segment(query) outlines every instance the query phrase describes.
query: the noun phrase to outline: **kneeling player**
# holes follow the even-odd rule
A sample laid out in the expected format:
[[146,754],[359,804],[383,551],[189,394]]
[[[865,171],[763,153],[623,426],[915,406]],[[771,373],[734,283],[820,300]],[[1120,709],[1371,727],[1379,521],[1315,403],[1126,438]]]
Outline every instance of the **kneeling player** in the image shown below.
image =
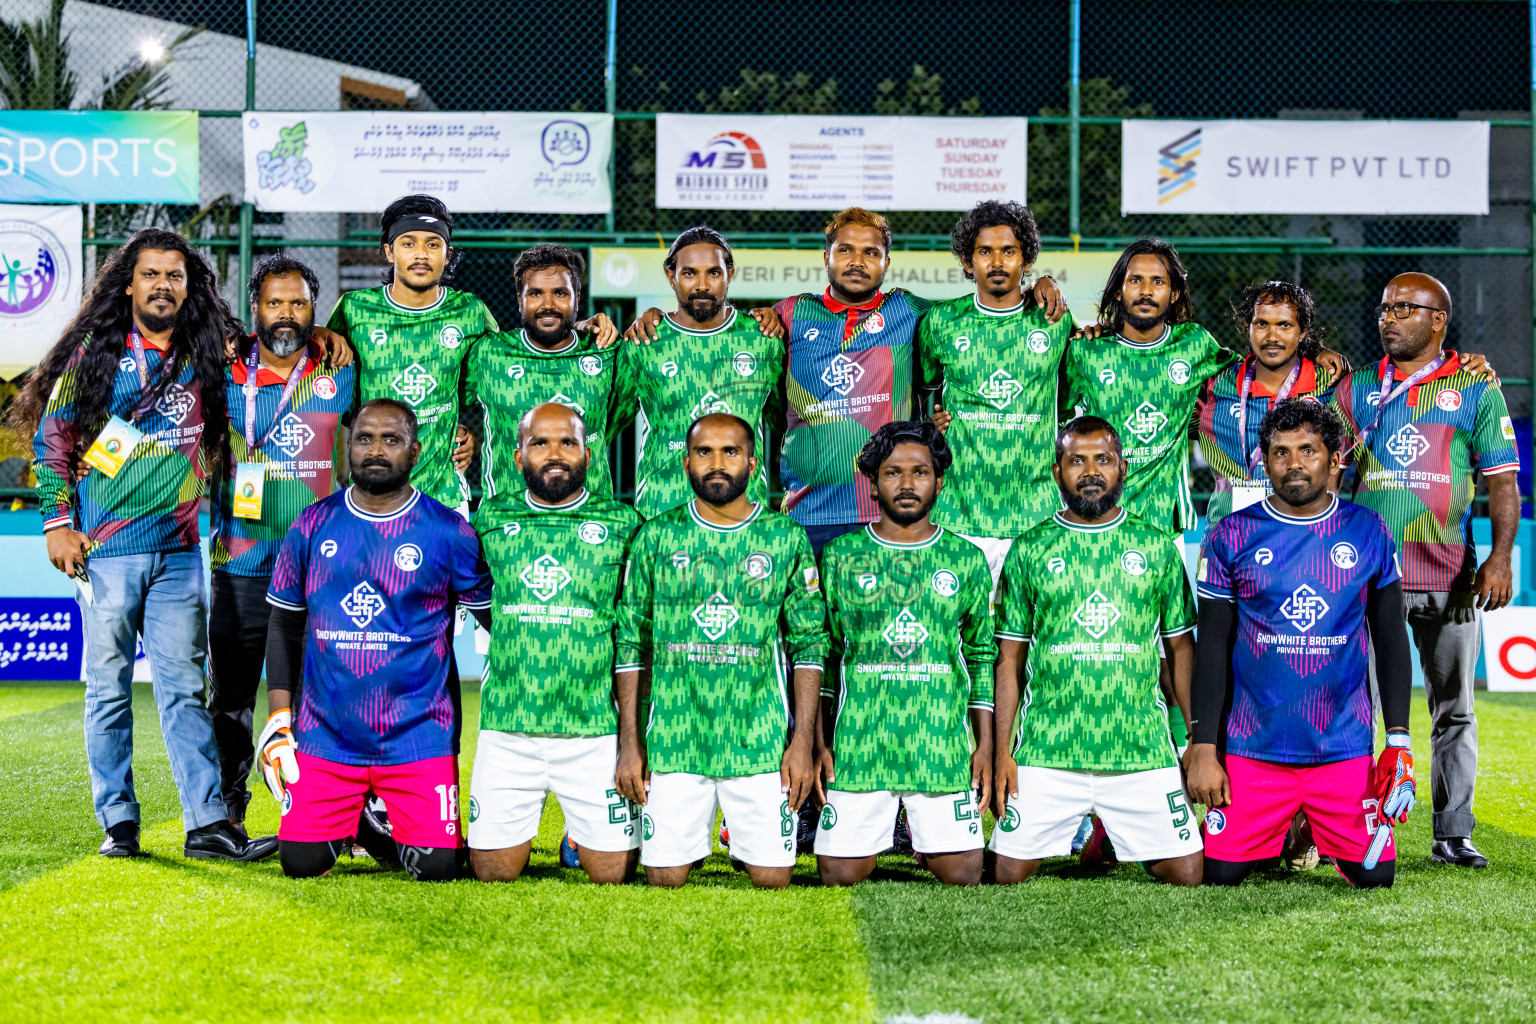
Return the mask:
[[420,448],[413,413],[400,402],[382,398],[362,405],[347,443],[352,486],[309,506],[290,529],[277,556],[267,600],[273,605],[267,653],[270,716],[257,747],[268,783],[282,806],[279,855],[285,874],[295,878],[326,874],[353,835],[369,791],[383,798],[401,863],[418,880],[448,880],[457,877],[460,845],[456,745],[459,710],[449,685],[448,629],[457,603],[464,603],[488,629],[491,585],[473,530],[462,517],[408,484]]
[[[1201,879],[1201,842],[1169,736],[1167,711],[1159,686],[1159,642],[1164,640],[1178,703],[1185,716],[1194,657],[1195,609],[1177,539],[1119,507],[1126,466],[1119,437],[1105,420],[1085,415],[1069,422],[1058,434],[1053,474],[1067,508],[1020,537],[1005,561],[997,608],[995,811],[999,821],[991,840],[998,883],[1020,883],[1036,873],[1043,858],[1066,855],[1084,814],[1097,813],[1121,860],[1140,860],[1159,881],[1197,886]],[[1025,700],[1020,700],[1019,669],[1026,669]]]
[[992,581],[985,555],[973,543],[930,522],[930,515],[952,455],[935,424],[894,422],[879,428],[859,453],[858,468],[871,480],[882,518],[861,530],[832,540],[821,553],[832,645],[841,665],[840,682],[823,686],[822,697],[831,699],[840,685],[832,749],[818,742],[818,791],[824,801],[815,847],[823,884],[852,885],[871,874],[878,854],[890,847],[899,804],[904,804],[914,847],[941,882],[978,885],[983,869],[981,810],[989,798],[992,763],[992,665],[995,655],[990,606]]
[[[819,578],[806,533],[796,522],[746,498],[748,483],[758,466],[753,427],[732,414],[702,416],[686,431],[684,465],[696,499],[651,518],[636,534],[627,566],[616,634],[619,731],[618,793],[644,806],[641,860],[651,885],[676,886],[684,883],[694,863],[709,854],[717,807],[730,823],[732,856],[744,862],[755,886],[779,889],[789,883],[796,856],[796,813],[813,786],[813,737],[826,634]],[[651,669],[650,708],[642,737],[638,708],[639,678],[644,663]],[[796,710],[792,733],[785,684],[792,669]]]
[[[1414,774],[1408,735],[1411,677],[1403,598],[1393,539],[1377,512],[1340,499],[1327,488],[1339,464],[1344,428],[1333,413],[1310,399],[1280,402],[1263,420],[1259,439],[1273,495],[1223,518],[1208,541],[1199,572],[1200,640],[1192,691],[1193,741],[1186,758],[1191,797],[1207,806],[1205,882],[1236,885],[1261,863],[1277,857],[1296,811],[1305,811],[1317,848],[1356,887],[1391,886],[1396,863],[1390,825],[1405,820],[1414,803]],[[1372,704],[1367,681],[1368,644],[1374,645],[1387,745],[1372,776]]]
[[566,404],[548,403],[531,409],[518,425],[515,459],[528,488],[520,498],[482,509],[477,521],[496,586],[491,643],[482,695],[479,739],[472,778],[468,840],[472,868],[482,881],[512,881],[525,869],[549,792],[557,797],[584,870],[593,882],[618,883],[632,878],[640,844],[638,812],[614,787],[617,724],[613,701],[613,629],[616,601],[625,555],[640,518],[628,505],[588,492],[585,484],[592,455],[581,416]]

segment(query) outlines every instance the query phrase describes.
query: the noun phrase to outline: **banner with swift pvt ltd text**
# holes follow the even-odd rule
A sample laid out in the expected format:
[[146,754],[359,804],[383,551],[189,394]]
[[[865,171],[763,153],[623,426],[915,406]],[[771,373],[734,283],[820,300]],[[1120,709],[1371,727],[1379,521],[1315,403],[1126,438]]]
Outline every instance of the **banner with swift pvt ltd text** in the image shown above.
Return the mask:
[[262,211],[378,211],[403,194],[426,193],[440,197],[454,212],[493,212],[606,213],[613,207],[608,169],[613,140],[612,115],[562,113],[334,112],[261,112],[244,114],[245,199]]
[[1026,201],[1027,122],[1025,118],[708,115],[657,114],[656,203],[657,208],[718,209],[834,210],[851,205],[880,210],[966,210],[982,199]]
[[0,112],[0,202],[145,203],[197,204],[199,200],[199,147],[198,114],[194,111],[79,111],[23,110]]
[[1489,210],[1489,125],[1487,121],[1309,120],[1122,120],[1122,213],[1487,214]]

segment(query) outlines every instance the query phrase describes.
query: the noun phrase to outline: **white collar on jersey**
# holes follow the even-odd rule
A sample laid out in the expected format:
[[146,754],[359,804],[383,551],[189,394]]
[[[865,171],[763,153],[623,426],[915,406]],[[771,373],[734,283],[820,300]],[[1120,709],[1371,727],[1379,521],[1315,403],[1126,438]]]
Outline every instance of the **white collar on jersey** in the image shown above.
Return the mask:
[[438,297],[430,304],[424,307],[407,307],[394,300],[390,294],[390,285],[386,284],[382,288],[383,297],[392,310],[408,315],[420,315],[436,311],[444,304],[448,291],[446,287],[440,284],[438,286]]
[[347,507],[354,515],[371,522],[386,522],[404,515],[412,509],[419,500],[421,493],[413,488],[411,496],[407,500],[399,509],[387,515],[378,515],[370,513],[360,508],[355,502],[353,498],[354,485],[348,487],[344,494],[344,500]]
[[696,524],[705,528],[719,532],[734,532],[744,528],[758,519],[762,512],[763,508],[762,504],[754,502],[752,512],[742,521],[733,525],[721,525],[706,521],[696,509],[697,498],[688,502],[687,507],[690,516]]
[[530,351],[542,355],[553,355],[567,353],[578,345],[580,338],[573,330],[566,343],[559,348],[547,349],[536,346],[528,339],[525,328],[520,328],[518,334],[524,345]]
[[729,315],[721,325],[712,329],[705,329],[691,328],[683,325],[671,317],[670,313],[664,314],[664,319],[677,330],[686,334],[696,336],[711,336],[727,330],[733,325],[738,315],[737,309],[732,305]]
[[999,309],[985,306],[981,303],[977,294],[973,293],[972,297],[975,310],[982,315],[1001,318],[1014,315],[1024,310],[1028,300],[1021,298],[1020,302],[1011,308]]
[[1309,517],[1298,517],[1287,515],[1276,510],[1267,496],[1262,502],[1264,510],[1273,518],[1282,523],[1301,525],[1313,524],[1323,521],[1333,514],[1339,508],[1339,499],[1337,493],[1331,493],[1332,500],[1327,508],[1319,514]]
[[524,496],[525,503],[529,508],[538,511],[560,512],[569,511],[579,508],[586,503],[590,496],[589,491],[584,487],[579,495],[564,503],[551,505],[540,502],[533,498],[530,490],[525,489]]
[[925,548],[934,544],[944,532],[943,528],[934,523],[932,535],[921,541],[906,543],[889,541],[881,538],[875,530],[872,522],[865,526],[867,534],[874,542],[882,546],[891,548],[909,550]]
[[1066,519],[1063,512],[1054,513],[1054,520],[1060,525],[1068,529],[1080,532],[1103,532],[1115,528],[1125,521],[1128,512],[1123,506],[1118,515],[1112,520],[1095,524],[1080,524]]
[[1156,340],[1148,342],[1138,342],[1127,338],[1123,335],[1118,333],[1114,336],[1117,342],[1128,347],[1139,350],[1149,350],[1160,346],[1166,342],[1171,335],[1171,325],[1165,323],[1163,331]]

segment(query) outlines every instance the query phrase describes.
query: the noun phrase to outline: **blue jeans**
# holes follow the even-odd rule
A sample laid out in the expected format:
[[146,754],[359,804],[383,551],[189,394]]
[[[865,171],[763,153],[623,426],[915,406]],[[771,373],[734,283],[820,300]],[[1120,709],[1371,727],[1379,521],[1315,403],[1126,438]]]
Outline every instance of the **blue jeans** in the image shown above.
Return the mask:
[[184,828],[189,831],[228,818],[220,793],[221,773],[210,713],[204,703],[204,667],[206,652],[206,610],[201,551],[197,549],[91,559],[87,565],[94,595],[90,605],[79,595],[86,647],[85,739],[95,813],[104,830],[124,821],[140,821],[140,808],[134,793],[131,764],[133,749],[132,679],[137,635],[142,635],[153,678],[153,689],[173,777],[182,803]]

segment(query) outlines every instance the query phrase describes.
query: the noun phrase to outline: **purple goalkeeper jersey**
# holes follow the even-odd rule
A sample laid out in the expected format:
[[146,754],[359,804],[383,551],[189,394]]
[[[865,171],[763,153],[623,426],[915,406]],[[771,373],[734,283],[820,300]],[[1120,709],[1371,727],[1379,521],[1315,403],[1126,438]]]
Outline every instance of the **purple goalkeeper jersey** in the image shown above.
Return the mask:
[[1294,518],[1276,511],[1268,499],[1226,516],[1212,531],[1200,560],[1197,588],[1203,598],[1233,602],[1238,608],[1238,637],[1232,654],[1235,683],[1226,724],[1226,751],[1246,757],[1292,764],[1326,763],[1370,754],[1373,749],[1371,700],[1368,685],[1368,636],[1365,604],[1370,593],[1400,582],[1395,544],[1380,515],[1363,506],[1339,501],[1336,495],[1327,511],[1310,518]]
[[308,633],[295,726],[296,745],[307,754],[349,765],[393,765],[453,754],[457,710],[449,688],[450,627],[457,602],[471,608],[489,608],[493,586],[472,526],[455,512],[418,491],[395,513],[377,517],[358,508],[349,487],[306,508],[282,541],[266,598],[275,607],[308,612]]

